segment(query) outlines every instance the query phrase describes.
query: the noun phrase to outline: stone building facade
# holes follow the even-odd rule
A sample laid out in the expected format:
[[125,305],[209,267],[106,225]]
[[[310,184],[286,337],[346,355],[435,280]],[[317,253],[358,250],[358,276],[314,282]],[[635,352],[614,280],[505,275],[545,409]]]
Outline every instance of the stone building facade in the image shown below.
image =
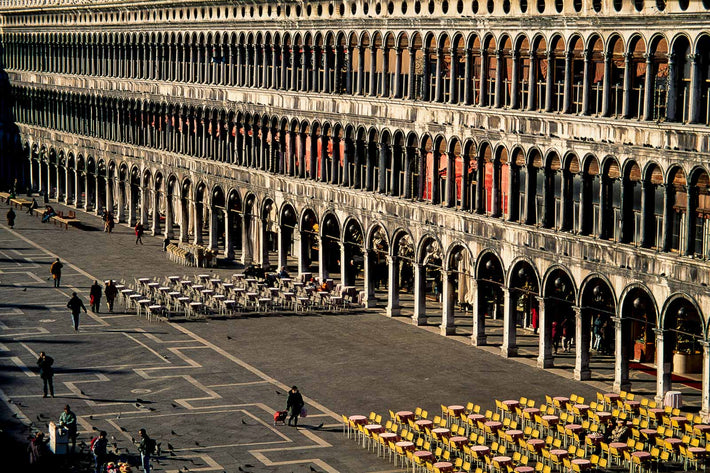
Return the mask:
[[[631,359],[657,364],[657,396],[671,389],[671,372],[693,357],[702,359],[702,410],[710,411],[709,275],[710,235],[710,0],[671,0],[249,1],[189,0],[171,4],[150,1],[27,0],[0,1],[3,83],[0,168],[5,185],[14,180],[61,202],[98,213],[111,208],[120,221],[218,250],[227,258],[279,267],[296,260],[295,270],[362,287],[365,301],[397,315],[407,294],[413,294],[413,323],[424,324],[435,314],[445,336],[468,324],[473,345],[487,344],[487,319],[503,318],[502,356],[517,356],[516,325],[532,326],[539,334],[538,366],[548,368],[554,364],[552,326],[567,321],[576,338],[574,377],[589,380],[594,333],[602,332],[615,355],[615,389],[629,389]],[[375,286],[381,282],[388,291],[377,301]]]

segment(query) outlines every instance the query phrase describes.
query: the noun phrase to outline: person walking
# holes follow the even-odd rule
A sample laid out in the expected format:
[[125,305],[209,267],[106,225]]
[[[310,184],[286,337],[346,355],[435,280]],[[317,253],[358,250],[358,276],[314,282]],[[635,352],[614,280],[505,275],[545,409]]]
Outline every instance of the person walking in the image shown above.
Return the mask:
[[139,442],[138,450],[141,455],[141,465],[145,473],[150,473],[150,456],[154,453],[156,444],[155,445],[155,441],[148,436],[145,429],[141,428],[139,431],[140,444]]
[[553,321],[551,325],[551,334],[552,342],[554,350],[554,354],[557,354],[559,348],[561,336],[561,331],[558,326],[558,321]]
[[78,297],[76,292],[72,292],[72,297],[69,301],[67,305],[68,308],[71,309],[73,326],[75,331],[78,331],[79,323],[79,318],[80,310],[84,310],[85,314],[87,312],[85,307],[83,303],[79,297]]
[[8,225],[11,229],[15,227],[14,226],[16,215],[13,209],[11,207],[6,214]]
[[98,282],[96,279],[90,289],[90,305],[93,312],[98,313],[100,312],[100,301],[101,303],[102,290]]
[[71,410],[69,405],[67,404],[64,409],[64,412],[60,415],[59,422],[59,426],[66,429],[68,434],[68,438],[71,443],[71,448],[70,453],[74,453],[76,444],[77,430],[77,421],[76,416]]
[[60,287],[60,283],[63,265],[60,261],[60,259],[56,257],[56,261],[51,264],[50,268],[50,272],[54,281],[54,287]]
[[108,455],[107,448],[107,431],[100,431],[99,436],[93,439],[90,445],[90,450],[94,457],[95,465],[95,473],[103,473],[103,467],[106,462],[107,456]]
[[109,312],[113,312],[114,301],[118,291],[113,280],[106,281],[104,292]]
[[137,223],[135,227],[136,241],[136,245],[140,242],[141,245],[143,245],[142,238],[144,231],[143,227],[141,223]]
[[297,427],[298,422],[298,418],[301,413],[301,411],[304,406],[304,402],[301,394],[296,386],[292,386],[287,401],[287,409],[289,416],[288,425],[291,426],[293,421],[293,426]]
[[47,355],[42,351],[37,361],[40,376],[43,381],[43,386],[44,398],[47,398],[48,392],[54,398],[53,379],[54,372],[53,369],[53,358]]

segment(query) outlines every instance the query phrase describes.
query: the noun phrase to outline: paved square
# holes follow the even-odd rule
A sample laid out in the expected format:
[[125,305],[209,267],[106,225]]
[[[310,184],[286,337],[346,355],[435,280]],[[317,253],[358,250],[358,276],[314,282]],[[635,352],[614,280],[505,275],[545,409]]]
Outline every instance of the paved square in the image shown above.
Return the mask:
[[[137,452],[131,440],[143,426],[162,445],[163,455],[154,463],[155,471],[240,471],[290,472],[295,471],[372,472],[392,470],[392,464],[364,452],[341,434],[340,414],[366,413],[422,407],[437,413],[441,404],[475,402],[492,409],[494,398],[542,397],[546,394],[594,394],[594,387],[527,366],[380,315],[377,311],[361,314],[248,316],[234,319],[176,323],[152,323],[123,311],[81,314],[80,332],[73,333],[66,303],[72,291],[78,292],[88,307],[88,291],[92,281],[110,278],[132,282],[138,276],[194,275],[205,271],[173,265],[160,250],[159,238],[146,238],[146,246],[135,246],[130,228],[120,226],[114,235],[43,225],[33,217],[21,215],[14,231],[0,224],[0,371],[3,431],[21,440],[28,430],[21,422],[45,429],[47,420],[57,418],[64,404],[69,403],[80,418],[79,440],[88,443],[95,430],[106,430],[121,451]],[[273,411],[285,408],[287,387],[297,383],[306,397],[309,414],[299,429],[273,425]],[[41,350],[55,358],[55,399],[42,399],[42,383],[34,367]],[[65,265],[61,288],[52,288],[48,266],[59,256]],[[99,219],[85,215],[81,218],[99,228]],[[214,274],[229,276],[234,269],[215,269]],[[166,451],[170,442],[174,454]]]

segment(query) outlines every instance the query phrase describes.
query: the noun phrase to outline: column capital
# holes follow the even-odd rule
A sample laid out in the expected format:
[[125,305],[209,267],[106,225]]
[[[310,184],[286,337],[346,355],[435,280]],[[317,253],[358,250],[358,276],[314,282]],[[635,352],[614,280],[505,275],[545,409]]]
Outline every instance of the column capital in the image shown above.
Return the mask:
[[646,63],[650,63],[654,59],[654,55],[650,53],[644,53],[643,56],[646,61]]
[[495,55],[498,57],[502,56],[504,52],[504,50],[502,49],[496,49],[495,51]]
[[691,53],[686,56],[689,61],[694,64],[696,64],[700,59],[700,54],[695,53]]
[[514,61],[519,59],[521,56],[521,55],[518,50],[513,50],[511,53],[511,57]]
[[402,53],[403,49],[397,46],[393,48],[390,49],[395,52],[396,55],[400,55]]
[[630,61],[633,57],[633,53],[629,52],[625,52],[623,55],[625,62],[630,62]]

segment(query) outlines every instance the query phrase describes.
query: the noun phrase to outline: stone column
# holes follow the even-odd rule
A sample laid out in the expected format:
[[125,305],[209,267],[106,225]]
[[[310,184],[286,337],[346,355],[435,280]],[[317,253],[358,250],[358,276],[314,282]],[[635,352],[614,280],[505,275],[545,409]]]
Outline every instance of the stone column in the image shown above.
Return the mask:
[[415,69],[416,50],[412,47],[408,48],[409,57],[409,61],[408,82],[409,80],[408,89],[408,100],[416,100],[416,67]]
[[217,210],[215,207],[212,207],[209,212],[208,229],[209,234],[208,237],[208,243],[207,247],[211,250],[217,250],[218,247],[217,218],[216,214]]
[[538,302],[539,320],[539,353],[537,361],[538,368],[549,368],[553,367],[554,362],[552,354],[551,325],[547,320],[550,318],[545,309],[545,301],[544,297],[537,297]]
[[389,76],[389,52],[385,44],[383,44],[382,49],[383,58],[382,75],[382,97],[390,97]]
[[655,72],[654,61],[653,62],[654,56],[651,54],[645,54],[644,57],[646,60],[646,71],[644,85],[644,107],[643,120],[648,121],[653,120],[654,92],[654,76]]
[[386,179],[386,165],[388,153],[390,152],[390,148],[389,144],[385,143],[379,143],[379,158],[378,181],[378,187],[377,191],[382,194],[384,194],[387,192]]
[[301,77],[302,83],[300,89],[302,91],[309,91],[308,84],[308,55],[307,48],[304,44],[303,51],[300,55],[301,69]]
[[[111,182],[111,178],[107,176],[105,180],[105,186],[106,204],[105,202],[106,211],[113,213],[114,202],[113,201],[113,186]],[[58,198],[59,190],[59,180],[57,177],[57,199],[59,202],[59,196]]]
[[630,387],[629,377],[628,348],[623,340],[623,319],[616,317],[614,318],[615,328],[615,366],[614,383],[613,388],[615,392],[624,391],[628,391]]
[[[591,61],[592,51],[586,50],[584,52],[582,99],[582,106],[581,115],[589,115],[591,107],[590,105],[591,81]],[[611,55],[607,52],[604,56],[604,76],[603,89],[602,108],[606,100],[608,100],[610,85],[610,78],[608,78],[606,74],[610,74]]]
[[[449,208],[455,207],[456,201],[456,156],[454,152],[447,152],[447,164],[446,187],[445,191],[446,199],[445,205]],[[437,177],[436,174],[438,174],[435,166],[435,178]]]
[[590,353],[590,328],[589,324],[585,327],[582,309],[575,306],[573,309],[575,313],[575,359],[574,378],[577,380],[587,380],[591,379],[591,372],[589,367]]
[[624,56],[625,70],[624,68],[623,85],[622,112],[622,118],[630,118],[631,114],[630,105],[630,101],[632,85],[631,59],[633,55],[632,53],[625,53]]
[[332,150],[333,148],[331,163],[330,184],[337,185],[339,181],[340,155],[341,151],[340,144],[340,138],[335,134],[332,138]]
[[404,189],[400,189],[400,194],[406,199],[412,199],[412,173],[411,169],[414,162],[416,158],[416,148],[412,147],[406,147],[405,150],[404,173],[404,181],[403,183]]
[[468,47],[465,51],[465,59],[464,82],[464,104],[469,105],[473,103],[473,79],[472,75],[473,67],[473,62],[472,51]]
[[553,106],[554,96],[555,98],[554,89],[554,76],[553,72],[554,68],[553,66],[554,62],[554,55],[552,50],[547,50],[547,57],[548,64],[546,82],[545,112],[552,112],[554,107]]
[[518,50],[513,50],[511,54],[512,54],[512,62],[511,85],[511,98],[510,107],[513,109],[517,109],[521,107],[520,102],[520,56]]
[[[125,183],[121,183],[119,180],[118,195],[117,222],[121,223],[126,221],[125,210],[125,193],[126,187]],[[69,190],[68,183],[68,178],[66,191],[67,203],[68,203]],[[129,191],[130,193],[130,186]],[[130,195],[129,200],[130,202]]]
[[353,48],[347,47],[344,58],[345,62],[346,74],[345,78],[346,82],[345,87],[347,95],[353,95],[353,71],[352,67],[353,59]]
[[358,53],[359,51],[358,60],[359,58],[358,65],[358,73],[356,89],[356,95],[364,95],[364,61],[365,47],[361,46],[358,46]]
[[364,258],[364,301],[366,308],[375,307],[376,305],[375,290],[373,282],[372,284],[373,272],[371,266],[371,259],[370,250],[366,250],[363,254]]
[[496,50],[496,70],[495,87],[494,108],[501,108],[505,105],[505,101],[503,96],[504,90],[503,70],[506,66],[504,61],[503,52],[502,48],[501,49]]
[[420,326],[425,325],[427,321],[426,308],[426,301],[425,297],[426,293],[426,284],[425,267],[420,263],[414,263],[414,303],[413,324]]
[[[199,208],[197,202],[193,201],[191,205],[191,209],[193,216],[193,228],[194,234],[193,243],[197,245],[202,245],[203,243],[202,231],[203,223],[203,209]],[[204,204],[201,205],[204,206]]]
[[402,59],[402,50],[398,47],[394,47],[395,57],[395,67],[394,76],[395,80],[394,87],[394,98],[402,98],[402,79],[401,75]]
[[431,81],[430,74],[430,60],[428,48],[424,47],[422,48],[423,54],[423,60],[422,83],[422,97],[421,97],[423,101],[430,101],[430,85]]
[[517,356],[518,352],[516,326],[516,320],[517,316],[510,288],[504,287],[503,290],[504,315],[503,326],[503,341],[501,347],[501,356],[508,358]]
[[[605,118],[611,114],[610,106],[611,96],[611,88],[612,62],[611,62],[613,54],[610,52],[604,53],[604,71],[602,95],[602,108],[601,113]],[[585,83],[588,82],[588,74],[594,74],[588,70],[585,73]],[[624,80],[624,87],[626,87],[626,75],[627,69],[625,69]],[[585,107],[585,112],[589,112],[589,109]],[[626,91],[624,91],[624,95],[626,96]]]
[[[398,274],[398,267],[399,263],[397,258],[387,254],[388,276],[388,297],[386,311],[387,316],[391,317],[399,314],[399,297]],[[340,260],[344,262],[344,259]]]
[[485,311],[481,310],[480,306],[479,289],[479,284],[476,278],[472,278],[471,285],[473,290],[471,295],[472,317],[472,334],[471,341],[473,346],[483,346],[487,345],[487,336],[485,330],[486,323],[485,320]]
[[710,342],[704,340],[700,342],[703,348],[703,364],[701,382],[702,380],[701,403],[701,408],[700,413],[706,422],[707,422],[710,417]]
[[333,74],[333,78],[330,92],[337,94],[341,94],[343,87],[342,79],[343,57],[343,50],[342,46],[336,44],[333,49],[334,58]]
[[250,219],[254,217],[248,217],[246,211],[243,214],[241,230],[242,234],[241,262],[243,266],[247,266],[253,262],[253,246],[251,250],[248,255],[246,249],[247,247],[247,243],[250,238],[249,231]]
[[527,110],[532,111],[536,110],[537,92],[536,73],[535,69],[537,66],[536,55],[533,49],[529,54],[528,88],[528,97]]
[[664,211],[662,225],[663,226],[662,233],[662,251],[667,252],[670,250],[672,233],[671,220],[671,213],[673,212],[673,208],[669,194],[673,188],[672,184],[668,186],[664,186],[663,201],[663,207]]
[[353,161],[352,156],[354,149],[355,149],[351,139],[349,138],[345,138],[344,154],[343,159],[343,175],[342,184],[345,188],[350,186],[350,163]]
[[340,266],[340,274],[341,286],[352,285],[352,281],[348,281],[348,275],[346,269],[348,264],[346,259],[347,257],[345,244],[341,240],[339,243],[341,265]]
[[450,65],[450,74],[449,95],[450,93],[449,103],[454,104],[458,103],[459,99],[458,94],[458,86],[457,67],[458,63],[457,50],[455,47],[451,47],[450,52],[450,56],[451,60]]
[[308,250],[308,239],[306,236],[302,235],[300,231],[294,231],[294,245],[298,252],[297,256],[298,262],[298,276],[302,275],[303,273],[307,271],[308,265],[309,255],[307,254]]
[[443,71],[444,53],[443,49],[437,47],[435,50],[435,54],[437,58],[436,68],[435,73],[435,94],[434,101],[439,102],[443,102],[444,95],[443,86]]
[[677,65],[675,61],[675,54],[668,54],[668,83],[666,105],[666,120],[672,122],[677,121],[681,121],[679,115],[679,111],[677,108],[677,97],[679,93],[676,81],[678,72],[677,69]]
[[224,257],[229,260],[234,260],[234,251],[232,237],[233,216],[231,214],[233,213],[226,209],[224,211],[224,226],[225,230],[224,237]]
[[173,195],[166,195],[165,212],[165,224],[164,233],[165,237],[170,238],[170,239],[174,238],[173,219]]
[[377,49],[374,43],[370,47],[370,57],[371,61],[370,68],[370,85],[369,96],[377,96],[377,61]]
[[330,45],[325,45],[322,51],[324,69],[323,83],[321,86],[321,91],[325,93],[331,93],[330,68],[330,55],[331,49]]
[[439,328],[441,335],[451,335],[455,334],[455,317],[454,292],[451,270],[442,271],[442,320]]
[[152,236],[160,235],[160,216],[159,212],[160,198],[160,194],[156,189],[153,193],[153,218],[151,224],[151,232]]
[[689,107],[688,121],[691,123],[700,123],[701,118],[702,104],[701,77],[702,73],[700,71],[701,56],[698,54],[691,54],[687,56],[690,63],[690,86],[688,103]]
[[480,79],[479,96],[478,105],[483,106],[487,106],[488,104],[487,90],[488,86],[487,67],[487,53],[485,49],[481,48],[480,52],[481,58]]
[[690,255],[694,255],[694,247],[693,242],[695,231],[697,208],[697,201],[696,197],[697,193],[697,188],[689,183],[686,187],[686,211],[684,227],[681,231],[685,234],[684,242],[683,246],[680,250],[681,254]]
[[319,92],[319,72],[320,66],[319,55],[320,47],[314,44],[311,49],[311,68],[312,66],[311,75],[311,79],[312,79],[310,87],[307,89],[315,92]]
[[[570,52],[565,52],[565,74],[564,78],[563,101],[562,113],[572,113],[573,80],[572,68],[573,58],[573,54]],[[551,71],[551,67],[548,65],[548,71]]]
[[658,329],[654,329],[656,333],[656,356],[657,378],[656,382],[657,390],[655,398],[657,402],[662,403],[666,392],[672,389],[671,373],[672,371],[672,359],[667,359],[665,347],[663,330],[656,328]]
[[299,61],[299,54],[297,50],[296,51],[296,46],[293,46],[291,51],[292,51],[290,58],[291,66],[292,66],[291,71],[291,82],[289,90],[293,91],[297,90],[298,67]]

